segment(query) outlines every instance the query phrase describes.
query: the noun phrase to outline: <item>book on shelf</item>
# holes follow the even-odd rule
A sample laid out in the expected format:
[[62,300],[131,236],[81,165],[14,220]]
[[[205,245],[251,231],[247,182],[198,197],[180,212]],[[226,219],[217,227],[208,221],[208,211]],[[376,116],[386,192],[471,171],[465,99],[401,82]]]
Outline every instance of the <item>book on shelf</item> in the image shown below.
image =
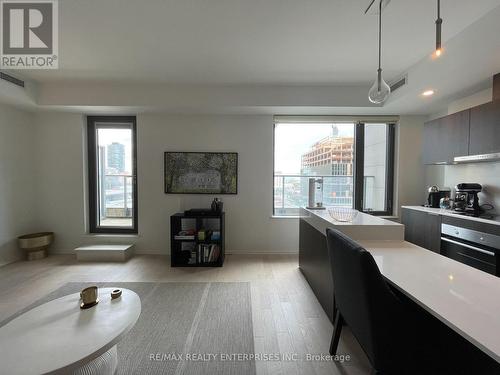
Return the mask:
[[185,235],[184,236],[180,235],[179,235],[175,235],[174,238],[176,240],[194,240],[195,238],[194,234],[193,236]]
[[220,253],[220,248],[218,245],[214,244],[202,244],[198,245],[198,252],[197,257],[198,263],[210,263],[215,262],[218,260]]
[[182,230],[176,235],[174,235],[174,239],[177,240],[194,240],[195,238],[195,234],[196,234],[195,230]]

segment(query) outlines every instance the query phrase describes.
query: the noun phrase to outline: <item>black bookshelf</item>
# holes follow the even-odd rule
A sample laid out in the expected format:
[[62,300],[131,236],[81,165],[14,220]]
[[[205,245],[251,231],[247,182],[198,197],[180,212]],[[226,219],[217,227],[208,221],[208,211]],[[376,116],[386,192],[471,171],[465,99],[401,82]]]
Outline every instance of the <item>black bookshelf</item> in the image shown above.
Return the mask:
[[[182,213],[175,214],[170,217],[171,249],[171,267],[222,267],[224,262],[225,254],[225,213],[217,213],[213,213],[193,216]],[[194,231],[194,235],[189,235],[188,238],[179,237],[179,233],[189,230]],[[205,235],[205,239],[199,238],[199,231],[204,231]]]

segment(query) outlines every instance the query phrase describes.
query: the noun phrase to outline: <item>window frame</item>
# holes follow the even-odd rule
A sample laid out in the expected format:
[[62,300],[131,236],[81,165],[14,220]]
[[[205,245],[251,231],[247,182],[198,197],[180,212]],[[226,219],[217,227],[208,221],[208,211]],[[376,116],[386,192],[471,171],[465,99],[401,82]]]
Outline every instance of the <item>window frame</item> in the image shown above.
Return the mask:
[[[392,122],[374,122],[357,122],[355,130],[355,137],[354,190],[354,208],[361,212],[377,216],[393,216],[394,194],[395,139],[395,128],[396,124]],[[366,211],[363,209],[364,185],[364,168],[365,128],[365,124],[378,123],[386,124],[387,128],[386,151],[386,172],[385,181],[386,185],[385,198],[385,210],[381,211]]]
[[[138,213],[137,164],[137,129],[135,116],[87,116],[87,148],[88,182],[89,233],[96,234],[138,234]],[[99,202],[97,194],[97,186],[98,182],[97,171],[97,140],[96,133],[99,128],[131,129],[132,133],[132,184],[133,192],[132,196],[133,204],[132,227],[116,227],[99,225],[97,215],[99,208]],[[102,123],[106,124],[103,127]]]
[[[345,119],[339,120],[332,119],[331,121],[318,121],[313,123],[346,123],[344,122],[354,123],[354,141],[353,190],[353,208],[365,213],[376,216],[393,216],[394,201],[395,155],[396,139],[395,135],[397,121],[388,121],[383,119],[366,121],[350,121]],[[385,201],[386,209],[382,211],[367,211],[363,210],[364,182],[364,155],[365,133],[365,125],[371,123],[382,124],[386,124],[387,128],[386,171],[386,188]],[[276,126],[278,123],[274,122],[273,127],[273,152],[272,156],[273,160],[272,191],[272,216],[277,217],[290,218],[298,216],[296,215],[277,215],[275,205],[275,178]]]

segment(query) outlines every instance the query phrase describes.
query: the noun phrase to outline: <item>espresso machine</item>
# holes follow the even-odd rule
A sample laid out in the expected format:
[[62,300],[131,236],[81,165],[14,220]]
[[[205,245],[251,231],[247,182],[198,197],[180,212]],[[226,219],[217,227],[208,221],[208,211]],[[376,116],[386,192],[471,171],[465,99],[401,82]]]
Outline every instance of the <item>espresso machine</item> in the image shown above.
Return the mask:
[[455,212],[461,214],[469,216],[473,216],[478,217],[481,213],[481,209],[479,203],[478,193],[482,192],[482,185],[475,183],[461,183],[455,186]]

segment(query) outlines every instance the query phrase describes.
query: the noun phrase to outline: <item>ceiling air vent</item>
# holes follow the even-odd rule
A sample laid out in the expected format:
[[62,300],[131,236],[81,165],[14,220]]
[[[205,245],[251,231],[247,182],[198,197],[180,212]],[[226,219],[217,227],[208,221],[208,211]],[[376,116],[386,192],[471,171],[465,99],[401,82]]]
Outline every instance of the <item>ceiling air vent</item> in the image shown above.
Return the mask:
[[24,88],[25,86],[25,85],[24,81],[21,80],[14,77],[3,72],[0,72],[0,79],[4,80],[16,85]]
[[389,85],[391,90],[391,93],[395,91],[408,83],[407,78],[408,78],[406,74],[405,76],[402,77],[393,82]]

